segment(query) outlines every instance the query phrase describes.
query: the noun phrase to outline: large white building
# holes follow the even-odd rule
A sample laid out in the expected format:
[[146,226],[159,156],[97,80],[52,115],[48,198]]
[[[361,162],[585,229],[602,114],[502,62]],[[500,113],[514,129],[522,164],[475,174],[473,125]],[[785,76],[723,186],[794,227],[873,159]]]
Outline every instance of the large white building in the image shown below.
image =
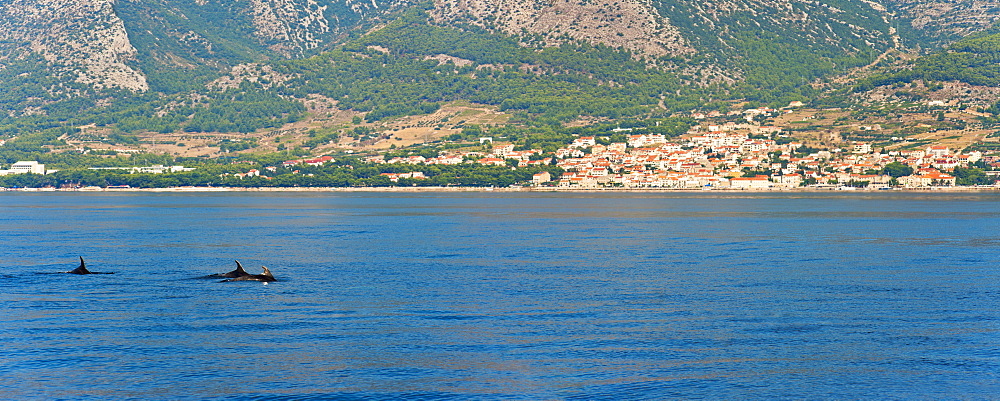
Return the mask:
[[45,164],[41,164],[36,161],[19,161],[14,163],[9,170],[0,170],[0,175],[19,174],[31,173],[38,174],[46,174]]

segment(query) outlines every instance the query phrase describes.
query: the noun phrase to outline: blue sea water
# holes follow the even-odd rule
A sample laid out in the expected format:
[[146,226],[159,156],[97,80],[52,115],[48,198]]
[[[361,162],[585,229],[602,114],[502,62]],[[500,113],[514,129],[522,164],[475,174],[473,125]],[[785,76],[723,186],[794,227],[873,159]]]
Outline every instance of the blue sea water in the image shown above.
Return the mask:
[[[670,193],[355,193],[212,193],[190,194],[108,193],[2,193],[0,201],[0,399],[665,399],[1000,399],[1000,203],[999,194],[823,193],[766,194]],[[268,265],[280,282],[223,282],[195,277],[232,270],[237,258],[253,274]],[[74,269],[83,255],[91,270],[116,274],[81,276],[51,273]]]

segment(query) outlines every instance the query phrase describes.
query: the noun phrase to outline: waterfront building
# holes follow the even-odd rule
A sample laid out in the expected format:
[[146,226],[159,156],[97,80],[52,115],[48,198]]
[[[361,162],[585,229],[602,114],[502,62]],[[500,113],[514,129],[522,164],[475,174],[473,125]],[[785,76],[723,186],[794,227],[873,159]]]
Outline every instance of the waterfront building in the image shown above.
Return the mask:
[[0,175],[19,174],[33,173],[34,174],[46,174],[45,165],[35,161],[19,161],[14,163],[9,170],[0,170]]

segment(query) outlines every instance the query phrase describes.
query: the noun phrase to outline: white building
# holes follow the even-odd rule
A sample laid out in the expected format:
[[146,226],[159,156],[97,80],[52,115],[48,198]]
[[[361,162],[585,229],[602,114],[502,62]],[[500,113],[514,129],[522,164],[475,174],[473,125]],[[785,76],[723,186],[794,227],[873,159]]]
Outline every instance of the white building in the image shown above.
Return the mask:
[[152,166],[138,167],[91,167],[87,170],[119,170],[128,171],[131,173],[138,173],[157,174],[168,173],[187,172],[195,170],[195,168],[189,168],[178,165],[173,166],[153,165]]
[[629,135],[627,140],[628,146],[635,148],[650,146],[652,145],[666,143],[666,139],[664,135],[660,134],[639,134],[637,135]]
[[730,187],[734,189],[767,189],[771,187],[772,183],[767,176],[756,176],[754,177],[739,177],[730,179]]
[[532,181],[534,185],[539,185],[543,183],[551,181],[551,175],[548,171],[544,171],[533,175]]
[[19,161],[14,163],[9,170],[0,170],[0,175],[33,173],[34,174],[46,174],[45,164],[41,164],[36,161]]
[[582,148],[591,147],[596,145],[596,138],[592,136],[585,137],[581,137],[575,138],[569,147],[574,148]]
[[492,150],[493,155],[502,157],[507,154],[514,151],[515,145],[513,144],[505,144],[503,145],[495,145]]
[[158,174],[167,173],[186,172],[195,170],[195,168],[188,168],[181,166],[174,166],[152,165],[153,166],[141,167],[139,168],[139,172],[143,173]]
[[942,157],[946,156],[950,154],[950,150],[947,146],[939,145],[934,145],[927,148],[925,155],[932,157]]

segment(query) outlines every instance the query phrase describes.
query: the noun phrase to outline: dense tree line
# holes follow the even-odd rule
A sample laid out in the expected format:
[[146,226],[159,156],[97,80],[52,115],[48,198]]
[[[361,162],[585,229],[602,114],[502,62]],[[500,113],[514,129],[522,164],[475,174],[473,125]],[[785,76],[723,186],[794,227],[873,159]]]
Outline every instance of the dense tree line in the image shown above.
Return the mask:
[[[154,174],[132,173],[122,170],[92,170],[78,168],[63,170],[48,175],[24,174],[0,176],[0,187],[14,188],[27,187],[37,188],[44,187],[128,186],[134,188],[159,188],[183,186],[216,187],[364,187],[421,186],[507,187],[519,183],[530,182],[533,175],[544,170],[558,177],[563,171],[555,166],[513,168],[505,166],[459,165],[413,165],[356,163],[352,165],[310,166],[303,165],[280,169],[273,173],[266,172],[261,176],[238,178],[235,174],[254,169],[263,170],[263,165],[240,163],[227,165],[205,164],[190,172]],[[404,178],[395,183],[381,173],[404,173],[421,171],[427,177],[423,179]]]

